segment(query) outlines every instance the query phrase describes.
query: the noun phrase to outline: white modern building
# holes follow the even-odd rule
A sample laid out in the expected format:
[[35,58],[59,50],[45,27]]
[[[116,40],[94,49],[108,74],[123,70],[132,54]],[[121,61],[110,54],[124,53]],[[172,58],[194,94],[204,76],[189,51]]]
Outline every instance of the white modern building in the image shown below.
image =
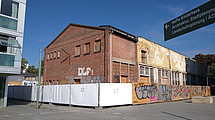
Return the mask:
[[20,74],[21,68],[22,49],[23,45],[24,28],[25,16],[26,4],[26,0],[0,0],[0,107],[3,107],[7,105],[7,101],[8,81],[8,75],[19,74]]

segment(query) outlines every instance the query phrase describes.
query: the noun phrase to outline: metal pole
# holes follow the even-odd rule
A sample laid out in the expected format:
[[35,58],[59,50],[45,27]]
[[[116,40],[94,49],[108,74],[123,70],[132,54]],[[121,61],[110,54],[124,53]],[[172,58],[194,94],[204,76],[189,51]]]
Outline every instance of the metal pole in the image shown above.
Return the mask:
[[36,108],[39,109],[39,102],[40,90],[40,86],[41,72],[41,67],[42,53],[42,49],[40,49],[40,56],[39,69],[39,74],[38,78],[39,76],[38,80],[37,93],[37,99]]

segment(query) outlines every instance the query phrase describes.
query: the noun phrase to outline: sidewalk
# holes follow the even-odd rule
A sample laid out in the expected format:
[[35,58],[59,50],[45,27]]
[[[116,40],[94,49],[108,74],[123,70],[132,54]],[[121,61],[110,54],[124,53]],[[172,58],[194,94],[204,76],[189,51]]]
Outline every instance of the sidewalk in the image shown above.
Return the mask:
[[32,103],[20,101],[9,101],[10,105],[8,107],[0,109],[0,120],[29,120],[92,120],[110,120],[114,119],[131,120],[158,120],[156,119],[163,120],[201,120],[214,120],[215,116],[215,103],[211,104],[195,104],[191,103],[191,100],[187,100],[175,102],[160,103],[152,104],[139,105],[131,106],[133,105],[127,106],[122,106],[106,108],[99,110],[91,108],[79,107],[71,107],[60,105],[56,105],[42,104],[41,109],[35,109],[35,103]]

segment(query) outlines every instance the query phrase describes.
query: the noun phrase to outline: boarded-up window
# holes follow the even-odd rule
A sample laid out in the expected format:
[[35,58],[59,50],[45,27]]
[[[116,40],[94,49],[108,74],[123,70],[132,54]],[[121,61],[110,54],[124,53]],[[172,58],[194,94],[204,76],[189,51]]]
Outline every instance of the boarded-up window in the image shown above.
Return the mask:
[[130,65],[129,73],[130,81],[131,82],[136,82],[135,79],[134,74],[135,70],[135,66],[134,65]]
[[58,50],[58,54],[57,57],[59,60],[60,56],[60,50]]
[[52,80],[49,80],[49,85],[53,84],[52,83]]
[[50,60],[52,60],[53,56],[53,53],[51,52]]
[[75,56],[80,56],[81,51],[80,46],[81,45],[79,45],[75,47]]
[[150,79],[152,85],[154,82],[154,73],[153,68],[150,68]]
[[94,47],[94,52],[100,52],[101,50],[101,40],[97,40],[96,42],[95,40]]
[[54,59],[56,59],[56,50],[54,53]]
[[141,51],[141,62],[145,64],[146,64],[147,60],[147,58],[146,51],[142,50]]
[[84,54],[90,54],[90,43],[85,43],[84,48]]
[[128,64],[121,64],[121,73],[124,74],[128,74]]
[[47,61],[49,61],[50,57],[48,52],[47,57]]
[[120,81],[120,63],[116,62],[113,62],[113,83],[119,83]]

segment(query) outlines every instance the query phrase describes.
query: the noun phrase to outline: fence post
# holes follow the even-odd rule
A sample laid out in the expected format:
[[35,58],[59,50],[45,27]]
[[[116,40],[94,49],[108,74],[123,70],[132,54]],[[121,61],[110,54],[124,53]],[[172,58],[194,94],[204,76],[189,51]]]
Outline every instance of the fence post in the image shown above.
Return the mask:
[[103,108],[100,106],[100,78],[98,81],[98,106],[94,108],[96,109],[100,109],[99,110]]

